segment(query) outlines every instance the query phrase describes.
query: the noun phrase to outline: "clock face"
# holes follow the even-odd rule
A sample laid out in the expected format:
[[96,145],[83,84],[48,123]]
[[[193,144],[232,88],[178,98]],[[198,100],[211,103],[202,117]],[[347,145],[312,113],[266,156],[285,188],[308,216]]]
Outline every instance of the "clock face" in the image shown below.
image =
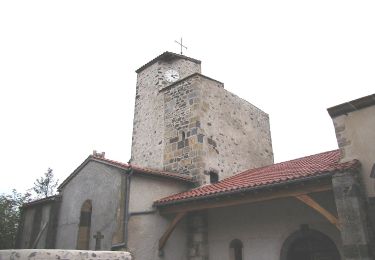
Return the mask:
[[170,69],[172,70],[167,70],[164,75],[166,80],[169,82],[174,82],[178,80],[179,80],[180,76],[178,72],[179,71],[174,70]]

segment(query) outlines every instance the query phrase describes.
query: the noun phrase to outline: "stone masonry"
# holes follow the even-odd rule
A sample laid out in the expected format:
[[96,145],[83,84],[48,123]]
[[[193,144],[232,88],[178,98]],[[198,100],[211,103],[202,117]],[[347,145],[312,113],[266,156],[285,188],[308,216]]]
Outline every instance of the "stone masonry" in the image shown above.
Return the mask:
[[[191,175],[202,185],[209,182],[209,172],[216,172],[221,180],[232,174],[252,168],[273,164],[273,156],[268,115],[246,101],[224,89],[224,84],[200,74],[200,63],[184,56],[174,55],[161,58],[138,72],[133,134],[132,155],[132,163],[136,165]],[[164,72],[169,69],[174,69],[180,72],[180,80],[174,83],[168,83],[164,78]]]
[[197,260],[209,260],[208,239],[208,223],[207,216],[205,212],[196,212],[198,213],[193,213],[188,216],[188,259]]
[[167,55],[166,57],[157,61],[141,71],[137,71],[137,80],[135,106],[133,126],[132,154],[131,158],[133,164],[157,169],[163,169],[164,133],[164,96],[158,92],[169,84],[164,78],[164,72],[169,69],[175,69],[179,71],[182,78],[197,72],[201,72],[200,63],[186,59],[169,58]]
[[221,179],[235,173],[251,168],[260,167],[273,163],[273,158],[268,115],[256,107],[225,90],[222,83],[199,74],[195,74],[169,87],[164,91],[164,141],[165,145],[164,156],[164,170],[193,175],[201,184],[208,183],[208,172],[213,171],[218,173]]
[[367,260],[374,259],[371,257],[370,246],[371,242],[370,237],[368,221],[365,206],[365,201],[358,178],[358,173],[354,172],[345,172],[341,173],[338,173],[333,176],[332,181],[333,188],[336,206],[340,222],[343,247],[343,252],[345,260],[356,260],[358,259]]

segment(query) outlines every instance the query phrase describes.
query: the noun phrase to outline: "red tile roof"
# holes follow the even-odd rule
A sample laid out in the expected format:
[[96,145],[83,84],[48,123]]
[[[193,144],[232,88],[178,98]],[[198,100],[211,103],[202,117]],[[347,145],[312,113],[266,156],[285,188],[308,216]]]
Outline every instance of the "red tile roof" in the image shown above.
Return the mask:
[[[90,155],[87,159],[70,174],[60,185],[57,189],[59,191],[72,179],[73,179],[86,164],[91,161],[95,161],[116,167],[122,169],[127,170],[130,166],[129,164],[116,161],[104,158],[98,156]],[[195,183],[195,181],[192,177],[185,175],[163,171],[131,165],[131,166],[136,174],[142,174],[159,177],[164,177],[173,179],[190,183]]]
[[293,160],[275,164],[259,168],[247,170],[225,179],[217,183],[204,186],[163,198],[155,202],[155,205],[164,205],[196,199],[201,199],[218,195],[224,195],[228,193],[241,192],[269,186],[269,185],[289,183],[293,181],[301,181],[309,179],[313,177],[325,176],[328,174],[333,174],[334,172],[352,169],[359,166],[359,162],[355,160],[349,162],[340,163],[340,154],[339,150],[334,150]]
[[[189,182],[195,182],[193,178],[187,175],[157,170],[155,169],[146,168],[133,165],[131,165],[131,166],[136,173],[151,175],[157,176],[168,177]],[[130,165],[129,164],[116,161],[104,158],[93,156],[92,156],[96,161],[100,161],[103,162],[108,163],[114,166],[125,169],[129,169]]]

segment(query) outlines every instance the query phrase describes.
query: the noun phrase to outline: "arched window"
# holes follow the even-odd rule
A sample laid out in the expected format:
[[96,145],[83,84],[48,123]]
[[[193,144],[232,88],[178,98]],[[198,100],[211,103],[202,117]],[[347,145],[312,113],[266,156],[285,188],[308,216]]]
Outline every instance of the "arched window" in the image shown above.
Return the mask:
[[231,241],[230,246],[230,260],[243,260],[243,246],[242,242],[238,239],[235,239]]
[[91,223],[92,205],[91,200],[86,200],[81,207],[80,218],[78,233],[77,244],[77,249],[80,250],[89,250],[90,232]]

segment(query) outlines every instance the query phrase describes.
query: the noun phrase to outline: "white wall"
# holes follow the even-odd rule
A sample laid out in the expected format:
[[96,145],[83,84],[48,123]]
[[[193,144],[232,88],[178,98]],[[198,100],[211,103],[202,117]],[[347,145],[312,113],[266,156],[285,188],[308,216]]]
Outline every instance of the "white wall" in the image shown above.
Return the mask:
[[[210,210],[208,214],[209,219],[208,223],[209,251],[210,259],[221,260],[225,260],[229,259],[229,244],[234,239],[240,239],[243,243],[245,260],[280,260],[280,251],[285,240],[294,232],[299,230],[301,224],[308,224],[310,229],[314,229],[323,233],[331,238],[341,252],[341,240],[339,230],[319,214],[315,211],[296,199],[291,198],[289,199],[282,199],[265,202],[225,208],[220,209]],[[319,203],[331,212],[336,215],[332,192],[322,193],[315,197]]]

